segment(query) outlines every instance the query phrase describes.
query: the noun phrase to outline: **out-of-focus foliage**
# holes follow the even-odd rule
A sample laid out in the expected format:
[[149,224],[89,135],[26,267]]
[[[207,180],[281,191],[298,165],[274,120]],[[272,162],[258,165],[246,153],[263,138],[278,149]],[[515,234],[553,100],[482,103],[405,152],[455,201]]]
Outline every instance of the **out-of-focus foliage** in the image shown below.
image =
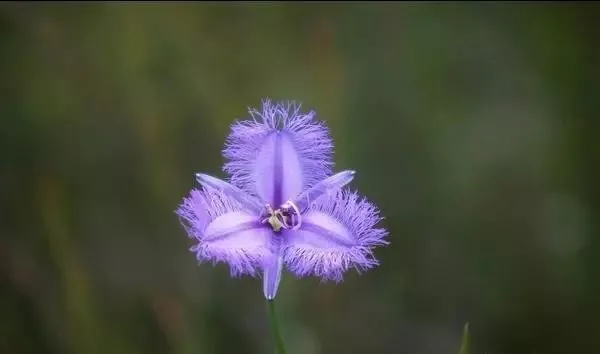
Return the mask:
[[285,275],[278,296],[278,311],[289,353],[390,353],[437,354],[458,352],[464,323],[470,322],[471,353],[600,353],[600,93],[600,8],[597,3],[348,3],[344,4],[208,3],[107,3],[4,3],[0,5],[0,235],[0,353],[138,354],[263,353],[272,351],[259,279],[231,279],[225,266],[198,265],[174,211],[183,196],[195,185],[194,173],[203,172],[223,177],[221,150],[231,122],[247,116],[247,106],[258,107],[262,98],[300,101],[328,124],[336,142],[336,166],[359,171],[353,185],[381,207],[392,245],[376,250],[382,266],[359,276],[351,271],[339,285]]

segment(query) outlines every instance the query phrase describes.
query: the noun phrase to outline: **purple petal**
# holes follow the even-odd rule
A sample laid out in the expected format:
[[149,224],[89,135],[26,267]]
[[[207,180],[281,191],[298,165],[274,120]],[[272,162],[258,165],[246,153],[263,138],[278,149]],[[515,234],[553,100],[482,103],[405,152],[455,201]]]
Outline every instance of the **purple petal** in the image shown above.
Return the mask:
[[295,231],[288,230],[284,232],[285,247],[284,260],[289,270],[299,276],[304,276],[313,274],[324,279],[341,280],[344,272],[352,267],[359,271],[370,268],[379,264],[373,255],[373,247],[389,244],[384,239],[388,234],[386,230],[374,227],[381,219],[375,206],[364,199],[359,200],[357,193],[344,191],[339,192],[317,200],[311,209],[302,216],[302,224],[299,230]]
[[194,238],[199,242],[190,249],[196,254],[199,261],[223,262],[229,264],[232,275],[248,274],[255,275],[262,268],[263,260],[270,255],[270,244],[273,232],[260,223],[257,216],[243,209],[242,205],[234,199],[219,193],[215,190],[205,189],[201,190],[193,190],[176,211],[187,231],[189,236]]
[[303,185],[303,171],[298,154],[290,137],[287,132],[272,132],[264,141],[258,153],[256,161],[254,165],[253,178],[256,183],[256,190],[258,195],[264,200],[274,206],[279,206],[286,200],[297,195],[302,191]]
[[205,186],[208,186],[224,194],[233,198],[245,207],[249,211],[259,214],[263,210],[264,206],[259,200],[240,189],[223,180],[204,174],[196,173],[197,181]]
[[335,193],[354,179],[355,171],[347,170],[338,173],[321,181],[303,192],[298,196],[294,202],[300,211],[304,211],[317,199],[325,194]]
[[276,241],[272,243],[271,256],[265,259],[263,274],[263,291],[264,295],[267,300],[273,300],[276,296],[281,277],[282,270],[284,262],[281,247],[281,243],[278,238],[274,240]]
[[277,206],[289,199],[296,197],[299,193],[330,175],[332,165],[331,158],[333,146],[326,127],[314,120],[315,113],[311,112],[304,114],[299,111],[300,107],[293,104],[272,104],[267,99],[263,103],[262,112],[250,109],[251,120],[236,122],[227,140],[224,155],[229,161],[224,165],[224,169],[231,177],[231,183],[238,187],[258,196],[265,202]]

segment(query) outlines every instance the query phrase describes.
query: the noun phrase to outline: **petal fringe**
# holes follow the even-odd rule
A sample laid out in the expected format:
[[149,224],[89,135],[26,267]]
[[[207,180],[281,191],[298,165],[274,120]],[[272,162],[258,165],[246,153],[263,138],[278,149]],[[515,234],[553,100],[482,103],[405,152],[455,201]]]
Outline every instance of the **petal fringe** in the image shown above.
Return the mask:
[[286,267],[297,276],[316,275],[325,280],[342,281],[343,273],[350,268],[354,268],[359,272],[379,265],[372,252],[375,247],[390,244],[384,239],[388,234],[387,230],[374,227],[381,219],[378,209],[365,199],[360,199],[356,193],[344,190],[331,195],[326,195],[315,201],[312,207],[303,217],[303,223],[299,231],[286,231],[285,237],[286,243],[284,258]]
[[[266,180],[272,180],[273,176],[265,176],[265,171],[275,169],[276,143],[272,133],[283,132],[282,150],[288,150],[288,156],[279,156],[290,169],[300,169],[299,183],[287,188],[288,194],[293,192],[298,193],[309,188],[330,175],[333,165],[332,161],[333,145],[327,127],[321,122],[314,121],[315,113],[311,111],[307,113],[300,113],[300,105],[293,102],[272,104],[269,100],[264,100],[262,104],[262,111],[249,109],[252,120],[238,121],[232,125],[231,132],[226,141],[226,145],[223,151],[224,157],[228,160],[223,167],[224,171],[230,175],[230,182],[234,185],[245,190],[249,193],[262,198],[264,202],[272,203],[269,195],[275,192],[264,191]],[[283,199],[296,197],[294,195],[282,195]],[[287,183],[290,179],[284,177],[282,183]],[[286,166],[282,166],[285,172]],[[291,179],[295,181],[296,176]]]
[[259,274],[263,267],[264,260],[270,256],[269,242],[273,232],[259,223],[258,216],[244,209],[240,203],[233,198],[222,194],[215,190],[208,188],[201,190],[193,189],[176,211],[189,236],[199,242],[190,249],[196,254],[198,261],[215,263],[223,262],[229,265],[232,276],[247,274],[255,276]]

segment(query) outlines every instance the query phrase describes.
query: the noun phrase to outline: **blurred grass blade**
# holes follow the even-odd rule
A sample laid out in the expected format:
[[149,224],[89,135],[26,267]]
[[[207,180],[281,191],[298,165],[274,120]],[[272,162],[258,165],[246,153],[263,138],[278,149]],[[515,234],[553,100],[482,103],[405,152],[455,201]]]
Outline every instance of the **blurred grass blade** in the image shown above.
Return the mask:
[[470,342],[469,327],[469,323],[466,323],[463,330],[462,340],[460,349],[459,354],[469,354],[470,350]]

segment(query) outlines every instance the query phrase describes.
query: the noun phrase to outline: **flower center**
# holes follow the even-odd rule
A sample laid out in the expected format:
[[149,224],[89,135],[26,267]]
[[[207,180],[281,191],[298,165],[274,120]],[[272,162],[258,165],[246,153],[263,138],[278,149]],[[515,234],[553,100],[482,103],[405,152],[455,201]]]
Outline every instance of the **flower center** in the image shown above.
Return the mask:
[[262,223],[268,223],[275,232],[279,232],[283,229],[297,230],[301,224],[301,215],[299,209],[292,201],[288,200],[277,209],[274,210],[268,203],[266,206],[263,215]]

